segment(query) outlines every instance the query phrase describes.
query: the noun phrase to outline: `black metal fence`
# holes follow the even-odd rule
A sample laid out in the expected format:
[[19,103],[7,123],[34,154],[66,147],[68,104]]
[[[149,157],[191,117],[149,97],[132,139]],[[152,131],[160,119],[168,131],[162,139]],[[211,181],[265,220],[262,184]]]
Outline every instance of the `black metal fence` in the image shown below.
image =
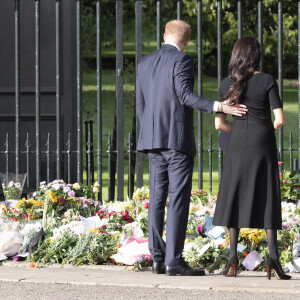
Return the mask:
[[[11,137],[7,134],[4,149],[0,151],[1,162],[5,162],[7,172],[9,167],[9,159],[15,159],[15,173],[20,173],[20,153],[26,156],[27,183],[25,189],[30,187],[31,178],[29,170],[32,163],[29,154],[35,154],[36,186],[38,188],[41,177],[41,155],[46,155],[46,180],[51,181],[51,169],[50,156],[54,154],[56,161],[54,174],[56,178],[64,177],[65,181],[71,182],[72,165],[76,164],[76,177],[78,182],[82,182],[85,171],[87,183],[91,183],[97,180],[100,184],[100,199],[102,199],[102,181],[103,159],[108,159],[108,177],[109,199],[124,200],[124,161],[128,159],[128,196],[132,195],[134,187],[141,187],[143,183],[143,154],[135,152],[139,129],[139,124],[134,112],[133,129],[128,138],[128,146],[124,148],[124,130],[123,51],[123,0],[115,0],[116,12],[116,104],[114,133],[108,137],[108,144],[106,148],[102,143],[102,70],[101,9],[103,4],[100,0],[96,0],[97,69],[97,95],[96,100],[97,112],[96,129],[93,128],[93,121],[86,121],[83,128],[82,111],[82,79],[81,56],[81,12],[82,0],[72,0],[75,6],[76,20],[76,104],[77,125],[76,137],[67,132],[62,132],[61,117],[61,79],[62,75],[61,66],[62,62],[61,51],[62,44],[61,29],[61,6],[62,0],[52,0],[55,7],[56,65],[56,128],[55,145],[51,145],[49,133],[46,145],[41,145],[40,108],[40,0],[35,0],[35,124],[35,138],[36,142],[34,150],[30,144],[29,133],[27,133],[25,146],[20,144],[20,103],[21,99],[20,84],[20,4],[25,4],[20,0],[9,0],[15,2],[15,12],[14,16],[15,30],[15,51],[15,149],[9,147]],[[198,129],[197,143],[198,169],[198,187],[203,188],[203,156],[206,151],[209,155],[209,190],[212,191],[212,152],[218,152],[218,171],[220,176],[222,169],[223,155],[220,149],[212,149],[212,137],[210,132],[208,146],[206,150],[203,141],[203,115],[199,111],[197,123]],[[202,0],[197,0],[197,45],[198,67],[198,94],[202,96],[203,76],[202,41],[203,37],[202,26]],[[281,99],[283,95],[283,64],[283,1],[278,0],[278,82]],[[136,67],[142,55],[142,0],[135,0],[135,43],[136,47],[135,62]],[[222,79],[222,0],[216,0],[217,14],[217,76],[219,85]],[[281,162],[285,151],[289,151],[290,163],[290,170],[299,168],[298,159],[294,159],[294,151],[300,159],[300,145],[295,146],[293,143],[292,132],[290,132],[289,149],[283,149],[283,129],[279,133],[278,150]],[[263,50],[263,11],[262,0],[252,2],[258,9],[258,39]],[[157,49],[161,46],[162,41],[161,6],[162,1],[156,0]],[[238,21],[238,37],[242,36],[243,26],[242,22],[243,10],[243,1],[236,1]],[[300,0],[298,1],[298,74],[300,83]],[[181,18],[183,7],[182,2],[177,0],[177,19]],[[71,148],[72,140],[76,142],[76,151]],[[96,130],[96,142],[94,145],[93,130]],[[62,134],[67,141],[65,145],[62,144]],[[86,170],[83,169],[83,159],[85,155]],[[116,177],[117,194],[115,197],[115,178]],[[85,131],[85,144],[83,140],[83,131]],[[94,179],[94,170],[97,170],[97,175]],[[300,102],[300,84],[299,85],[299,104]],[[260,65],[263,70],[263,58]],[[300,128],[298,133],[300,137]]]

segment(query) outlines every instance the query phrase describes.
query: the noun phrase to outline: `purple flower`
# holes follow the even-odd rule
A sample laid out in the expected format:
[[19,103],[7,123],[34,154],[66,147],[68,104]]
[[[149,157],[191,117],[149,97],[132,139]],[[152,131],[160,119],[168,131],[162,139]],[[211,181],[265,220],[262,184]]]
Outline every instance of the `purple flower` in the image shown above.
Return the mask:
[[66,193],[67,193],[71,190],[70,187],[66,186],[63,188],[63,192]]
[[75,196],[75,192],[71,190],[68,192],[68,195],[69,197],[74,198]]

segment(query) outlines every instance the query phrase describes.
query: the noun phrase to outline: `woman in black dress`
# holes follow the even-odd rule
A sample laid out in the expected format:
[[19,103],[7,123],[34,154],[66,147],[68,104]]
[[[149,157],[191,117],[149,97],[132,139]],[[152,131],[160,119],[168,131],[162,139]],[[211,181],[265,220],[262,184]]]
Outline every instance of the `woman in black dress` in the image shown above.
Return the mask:
[[[218,199],[213,224],[217,226],[228,226],[230,233],[230,253],[229,262],[224,273],[227,276],[235,276],[238,264],[237,253],[237,247],[239,228],[266,228],[269,250],[269,257],[266,262],[269,280],[272,270],[277,279],[291,279],[284,273],[280,264],[277,245],[277,230],[282,228],[280,189],[276,142],[274,131],[278,130],[284,123],[284,117],[276,81],[272,75],[258,72],[261,55],[259,42],[252,37],[243,37],[237,41],[234,47],[228,69],[228,77],[223,80],[219,89],[219,96],[221,101],[227,100],[233,105],[241,103],[247,106],[249,113],[240,117],[234,117],[234,123],[227,122],[225,114],[217,113],[215,119],[216,129],[230,132],[225,162],[220,185]],[[272,123],[270,105],[276,118]]]

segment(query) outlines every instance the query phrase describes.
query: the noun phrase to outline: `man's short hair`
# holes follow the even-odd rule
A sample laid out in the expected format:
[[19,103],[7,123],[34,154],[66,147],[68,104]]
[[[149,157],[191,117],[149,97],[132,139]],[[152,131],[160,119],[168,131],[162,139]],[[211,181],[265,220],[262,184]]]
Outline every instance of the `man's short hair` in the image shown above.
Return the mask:
[[177,37],[179,41],[183,43],[189,41],[191,36],[191,28],[189,24],[181,20],[173,20],[169,22],[168,22],[165,27],[165,35],[173,35]]

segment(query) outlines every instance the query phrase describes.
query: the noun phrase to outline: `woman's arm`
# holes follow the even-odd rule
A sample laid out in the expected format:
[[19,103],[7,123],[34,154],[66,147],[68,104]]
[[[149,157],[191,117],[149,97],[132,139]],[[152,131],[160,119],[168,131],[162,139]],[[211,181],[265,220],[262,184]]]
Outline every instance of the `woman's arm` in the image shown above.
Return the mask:
[[224,131],[229,132],[231,131],[232,123],[226,121],[226,116],[228,115],[224,114],[216,113],[215,120],[215,127],[217,130],[221,130]]
[[284,112],[283,114],[283,109],[281,108],[276,108],[278,109],[274,109],[273,112],[275,116],[274,125],[274,130],[276,131],[284,125],[285,121]]

